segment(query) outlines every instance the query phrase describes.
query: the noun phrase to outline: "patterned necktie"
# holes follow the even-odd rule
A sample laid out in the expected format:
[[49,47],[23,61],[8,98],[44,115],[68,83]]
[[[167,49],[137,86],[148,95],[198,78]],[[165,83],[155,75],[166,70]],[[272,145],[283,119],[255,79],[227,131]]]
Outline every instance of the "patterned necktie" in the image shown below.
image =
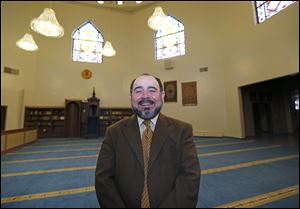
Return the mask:
[[144,186],[142,194],[141,203],[141,208],[150,208],[149,194],[148,191],[148,166],[150,150],[152,140],[153,132],[151,129],[150,124],[151,121],[150,120],[146,120],[145,119],[144,124],[146,127],[147,128],[143,131],[142,138],[143,157],[144,159]]

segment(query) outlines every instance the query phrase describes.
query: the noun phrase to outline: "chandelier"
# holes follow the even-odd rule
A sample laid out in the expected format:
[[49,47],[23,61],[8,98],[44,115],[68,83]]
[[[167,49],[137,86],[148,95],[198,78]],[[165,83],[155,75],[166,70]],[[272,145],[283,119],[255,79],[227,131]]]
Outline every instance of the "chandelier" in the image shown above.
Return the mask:
[[116,54],[116,52],[112,46],[111,42],[107,41],[106,41],[103,48],[102,54],[105,56],[112,57],[110,56],[115,56]]
[[[107,40],[104,45],[102,51],[102,53],[104,56],[111,57],[116,55],[116,52],[112,45],[110,41]],[[108,28],[108,38],[110,33],[110,28]],[[110,14],[111,10],[111,9],[109,9],[108,11]]]
[[56,18],[54,10],[53,10],[49,8],[45,8],[43,12],[38,18],[34,18],[31,22],[31,28],[36,32],[48,37],[54,37],[58,38],[63,36],[64,35],[64,31],[63,27],[59,24]]
[[162,28],[162,26],[163,28],[166,22],[167,18],[167,17],[160,6],[157,6],[154,11],[152,15],[149,17],[148,21],[148,25],[151,29],[156,31]]
[[21,39],[16,42],[16,45],[21,48],[28,51],[34,51],[38,50],[38,47],[35,42],[31,34],[27,33],[21,38]]

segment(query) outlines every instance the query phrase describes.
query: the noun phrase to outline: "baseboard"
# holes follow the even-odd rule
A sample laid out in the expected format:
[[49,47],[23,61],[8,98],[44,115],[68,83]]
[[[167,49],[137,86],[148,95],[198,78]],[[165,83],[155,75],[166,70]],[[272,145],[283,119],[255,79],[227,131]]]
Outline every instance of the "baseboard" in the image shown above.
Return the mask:
[[194,131],[194,136],[201,136],[216,137],[224,137],[224,133],[222,132],[216,132],[206,131],[208,132],[200,131]]

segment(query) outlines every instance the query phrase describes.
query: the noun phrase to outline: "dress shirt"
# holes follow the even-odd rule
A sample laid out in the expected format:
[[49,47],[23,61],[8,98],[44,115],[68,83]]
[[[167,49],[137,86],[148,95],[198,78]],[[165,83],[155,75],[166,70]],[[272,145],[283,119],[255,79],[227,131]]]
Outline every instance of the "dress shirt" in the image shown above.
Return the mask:
[[[138,116],[137,117],[139,126],[140,134],[140,135],[142,139],[142,135],[144,131],[146,128],[146,127],[143,122],[144,122],[144,119],[143,119]],[[151,130],[154,132],[156,124],[159,114],[158,113],[155,117],[150,120],[151,122],[150,121]]]

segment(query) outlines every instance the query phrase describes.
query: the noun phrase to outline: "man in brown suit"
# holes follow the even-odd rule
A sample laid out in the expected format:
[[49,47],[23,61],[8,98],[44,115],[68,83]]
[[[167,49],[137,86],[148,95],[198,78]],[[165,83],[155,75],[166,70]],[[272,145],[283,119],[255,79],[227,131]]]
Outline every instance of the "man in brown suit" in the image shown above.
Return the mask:
[[[127,119],[122,120],[108,128],[106,134],[106,138],[103,142],[97,163],[95,181],[96,194],[101,207],[120,208],[124,207],[135,208],[143,207],[162,208],[176,208],[174,207],[187,208],[196,207],[200,183],[200,167],[193,138],[192,126],[188,124],[163,115],[160,112],[165,94],[160,79],[148,74],[142,74],[133,81],[130,88],[130,94],[132,106],[135,115]],[[150,139],[148,158],[144,141]],[[147,126],[145,121],[148,121]]]

